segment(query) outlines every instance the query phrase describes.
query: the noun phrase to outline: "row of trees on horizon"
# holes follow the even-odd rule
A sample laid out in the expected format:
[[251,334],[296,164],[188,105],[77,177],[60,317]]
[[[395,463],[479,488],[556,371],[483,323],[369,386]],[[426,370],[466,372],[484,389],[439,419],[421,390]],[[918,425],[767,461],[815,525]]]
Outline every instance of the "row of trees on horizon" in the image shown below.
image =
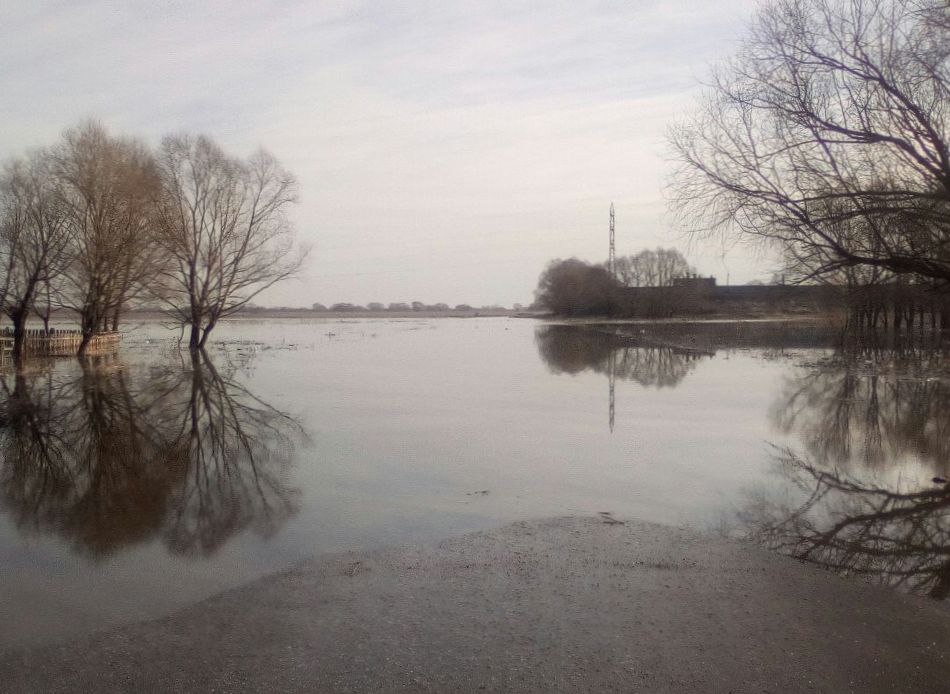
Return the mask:
[[52,310],[66,309],[76,313],[83,336],[81,355],[94,333],[118,329],[123,312],[136,303],[159,302],[174,321],[190,328],[189,348],[200,349],[219,320],[244,308],[258,293],[300,270],[307,250],[297,248],[286,210],[298,199],[296,179],[263,149],[244,159],[226,154],[209,136],[168,135],[154,151],[137,138],[112,136],[98,123],[88,121],[66,131],[58,142],[8,161],[0,172],[0,312],[13,322],[15,360],[22,358],[26,321],[32,314],[42,319],[47,330]]
[[[372,302],[362,305],[343,302],[333,304],[329,307],[319,303],[313,303],[311,310],[318,312],[330,311],[337,312],[369,311],[374,312],[444,312],[455,311],[460,312],[483,311],[502,311],[510,309],[497,304],[478,306],[478,307],[467,304],[458,304],[453,307],[445,303],[427,304],[417,301],[411,303],[397,302],[386,304],[379,302]],[[524,308],[523,304],[515,303],[510,310],[520,311]]]

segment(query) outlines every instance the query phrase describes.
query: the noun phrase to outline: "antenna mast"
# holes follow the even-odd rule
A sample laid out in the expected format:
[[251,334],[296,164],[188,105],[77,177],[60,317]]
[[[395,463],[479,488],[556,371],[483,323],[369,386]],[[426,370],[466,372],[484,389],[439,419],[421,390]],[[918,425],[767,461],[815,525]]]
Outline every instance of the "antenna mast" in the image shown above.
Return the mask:
[[608,270],[612,276],[615,276],[615,214],[613,202],[611,202],[610,208],[609,231],[609,245],[608,266]]

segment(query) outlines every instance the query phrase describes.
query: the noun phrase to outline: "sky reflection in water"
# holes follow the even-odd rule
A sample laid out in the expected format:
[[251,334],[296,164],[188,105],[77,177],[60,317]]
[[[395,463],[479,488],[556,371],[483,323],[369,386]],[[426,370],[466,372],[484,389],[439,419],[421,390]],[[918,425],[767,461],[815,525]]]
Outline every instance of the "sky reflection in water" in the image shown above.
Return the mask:
[[[736,531],[771,548],[830,570],[904,588],[942,600],[950,596],[950,487],[940,479],[950,478],[950,387],[947,346],[908,344],[874,348],[859,344],[840,345],[831,352],[797,360],[803,365],[787,373],[768,414],[776,443],[767,455],[779,480],[762,481],[748,487],[748,503],[738,509]],[[540,353],[555,373],[577,373],[585,369],[608,375],[612,399],[617,378],[660,387],[678,385],[700,359],[715,356],[715,351],[679,347],[646,347],[631,328],[601,327],[582,331],[566,325],[539,328],[537,338]]]
[[837,355],[807,339],[786,349],[771,342],[728,350],[684,344],[660,347],[613,327],[580,328],[506,319],[467,320],[251,321],[223,325],[210,355],[180,357],[163,327],[145,324],[129,333],[121,356],[91,362],[59,361],[4,379],[0,445],[0,623],[9,624],[0,646],[64,638],[123,621],[152,617],[317,553],[433,539],[521,518],[611,511],[621,516],[703,527],[734,526],[776,548],[837,570],[870,575],[945,598],[949,586],[946,493],[929,478],[946,472],[950,388],[933,367],[892,357],[883,373],[868,368],[867,354]]

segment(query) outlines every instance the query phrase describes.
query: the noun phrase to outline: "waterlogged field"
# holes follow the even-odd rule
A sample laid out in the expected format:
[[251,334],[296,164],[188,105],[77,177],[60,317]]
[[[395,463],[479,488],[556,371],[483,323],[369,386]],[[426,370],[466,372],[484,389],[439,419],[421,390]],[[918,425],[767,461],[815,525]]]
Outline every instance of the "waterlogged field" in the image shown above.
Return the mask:
[[193,358],[176,348],[176,334],[156,322],[131,326],[120,355],[83,364],[71,359],[33,364],[24,374],[4,374],[0,453],[0,647],[55,641],[127,621],[151,618],[319,553],[431,540],[524,518],[601,514],[736,533],[845,573],[856,573],[944,598],[949,589],[946,489],[932,481],[950,461],[950,387],[930,352],[893,355],[846,354],[805,341],[734,348],[650,344],[618,326],[561,326],[508,318],[233,321],[220,326],[208,354]]

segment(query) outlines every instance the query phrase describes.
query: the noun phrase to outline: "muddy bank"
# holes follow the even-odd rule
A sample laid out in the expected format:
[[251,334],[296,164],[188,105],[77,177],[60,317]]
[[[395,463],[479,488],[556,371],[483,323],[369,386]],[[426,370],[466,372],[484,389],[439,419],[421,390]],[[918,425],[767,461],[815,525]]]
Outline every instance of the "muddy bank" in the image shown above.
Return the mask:
[[549,691],[740,692],[938,692],[950,681],[950,611],[944,605],[838,577],[746,545],[657,525],[584,518],[521,523],[428,546],[329,556],[226,593],[162,620],[126,627],[63,646],[8,653],[0,657],[0,677],[4,691]]

